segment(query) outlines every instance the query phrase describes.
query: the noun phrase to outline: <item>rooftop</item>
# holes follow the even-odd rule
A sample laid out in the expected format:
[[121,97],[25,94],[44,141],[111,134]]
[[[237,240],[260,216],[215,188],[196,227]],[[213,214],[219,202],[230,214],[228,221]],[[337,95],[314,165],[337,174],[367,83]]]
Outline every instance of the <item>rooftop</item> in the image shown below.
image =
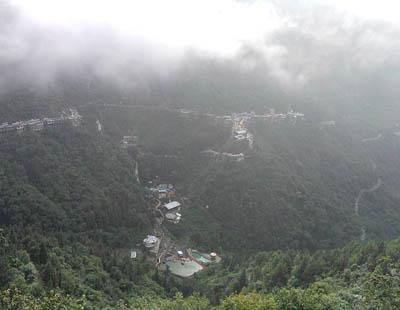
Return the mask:
[[130,258],[133,259],[135,259],[137,256],[137,252],[132,250],[130,254]]
[[168,213],[165,215],[166,219],[170,220],[174,220],[178,217],[177,214],[173,213]]
[[181,205],[180,203],[176,201],[172,201],[172,202],[165,204],[164,206],[167,210],[171,210],[180,206]]
[[158,238],[157,237],[152,235],[148,235],[147,238],[146,238],[142,241],[146,244],[156,244],[154,243],[158,242]]

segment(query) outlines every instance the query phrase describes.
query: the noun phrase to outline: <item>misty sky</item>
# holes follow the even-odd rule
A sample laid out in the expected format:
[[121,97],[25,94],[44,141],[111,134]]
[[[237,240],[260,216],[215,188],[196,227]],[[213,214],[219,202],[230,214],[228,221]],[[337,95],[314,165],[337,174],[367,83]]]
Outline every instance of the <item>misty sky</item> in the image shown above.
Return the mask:
[[96,0],[0,0],[0,65],[3,73],[2,82],[10,76],[3,72],[17,73],[45,81],[61,70],[67,70],[78,63],[94,67],[97,73],[104,76],[121,77],[128,71],[135,72],[134,76],[156,73],[167,77],[194,58],[213,59],[222,63],[235,66],[240,70],[254,72],[269,79],[274,79],[289,89],[301,90],[311,87],[320,88],[329,83],[332,91],[345,85],[356,87],[380,78],[385,74],[385,86],[390,90],[396,88],[400,65],[398,57],[400,50],[400,18],[399,11],[400,5],[397,1],[293,0],[273,1],[195,0],[148,0],[144,1],[128,0],[101,1]]
[[155,0],[140,1],[136,0],[116,0],[112,1],[86,0],[60,0],[56,1],[48,0],[9,0],[21,13],[22,18],[34,23],[43,30],[56,27],[62,28],[67,31],[76,33],[85,28],[96,27],[107,28],[121,35],[133,40],[141,39],[152,43],[161,44],[177,51],[187,48],[196,48],[225,55],[232,55],[244,43],[258,43],[278,29],[302,28],[301,22],[302,18],[313,19],[318,18],[314,14],[325,14],[329,12],[337,18],[337,22],[346,26],[366,21],[398,24],[400,18],[397,13],[400,5],[397,1],[329,0],[300,0],[268,1],[264,0],[246,1],[224,0],[171,0],[167,1]]

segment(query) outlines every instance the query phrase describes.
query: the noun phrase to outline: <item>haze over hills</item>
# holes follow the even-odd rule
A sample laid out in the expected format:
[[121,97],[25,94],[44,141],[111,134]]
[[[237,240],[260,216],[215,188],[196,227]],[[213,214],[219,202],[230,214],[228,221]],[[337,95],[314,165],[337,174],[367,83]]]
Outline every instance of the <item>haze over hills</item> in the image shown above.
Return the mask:
[[89,1],[52,2],[41,0],[34,5],[22,0],[0,1],[0,308],[9,309],[213,309],[395,309],[400,307],[399,258],[400,145],[398,75],[399,24],[384,2],[381,9],[368,4],[322,1],[304,2],[240,1],[176,1],[162,2],[118,1],[112,4]]

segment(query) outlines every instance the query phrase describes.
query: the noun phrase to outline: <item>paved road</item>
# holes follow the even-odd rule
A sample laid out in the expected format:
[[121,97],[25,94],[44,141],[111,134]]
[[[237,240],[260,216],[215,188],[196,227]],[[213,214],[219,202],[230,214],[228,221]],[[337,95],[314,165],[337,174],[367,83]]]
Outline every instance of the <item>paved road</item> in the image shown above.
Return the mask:
[[363,144],[364,143],[367,142],[380,140],[382,138],[382,134],[379,134],[375,137],[368,138],[362,139]]
[[[359,205],[362,198],[365,193],[368,193],[373,192],[379,189],[383,183],[382,179],[380,178],[378,178],[377,183],[373,186],[371,188],[367,188],[361,189],[358,195],[354,205],[354,211],[356,216],[359,217]],[[366,231],[365,226],[362,226],[361,231],[360,240],[363,241],[366,239]]]
[[360,191],[355,202],[354,208],[355,212],[356,215],[359,216],[359,204],[362,197],[365,193],[367,193],[375,191],[380,188],[383,183],[381,178],[378,178],[377,183],[373,186],[371,188],[365,189],[365,188],[360,190]]

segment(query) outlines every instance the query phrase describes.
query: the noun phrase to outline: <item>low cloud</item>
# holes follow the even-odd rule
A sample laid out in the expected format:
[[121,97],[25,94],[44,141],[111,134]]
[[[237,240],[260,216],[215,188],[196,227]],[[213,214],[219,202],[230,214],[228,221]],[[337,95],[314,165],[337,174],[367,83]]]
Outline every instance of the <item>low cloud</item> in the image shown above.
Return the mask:
[[341,92],[340,98],[368,97],[372,89],[380,93],[388,93],[387,98],[394,98],[397,93],[395,83],[399,76],[400,29],[395,17],[381,9],[376,17],[372,16],[373,7],[368,6],[363,10],[358,10],[360,3],[356,1],[348,5],[342,2],[324,1],[262,1],[236,1],[232,0],[210,1],[175,0],[171,1],[81,1],[16,0],[0,3],[0,67],[3,73],[0,79],[0,85],[23,79],[45,85],[52,82],[60,73],[75,73],[86,69],[96,76],[133,87],[144,84],[150,79],[172,80],[185,79],[184,71],[202,70],[201,62],[238,75],[254,76],[267,86],[280,88],[282,92],[289,92],[309,98],[329,96],[337,92]]

